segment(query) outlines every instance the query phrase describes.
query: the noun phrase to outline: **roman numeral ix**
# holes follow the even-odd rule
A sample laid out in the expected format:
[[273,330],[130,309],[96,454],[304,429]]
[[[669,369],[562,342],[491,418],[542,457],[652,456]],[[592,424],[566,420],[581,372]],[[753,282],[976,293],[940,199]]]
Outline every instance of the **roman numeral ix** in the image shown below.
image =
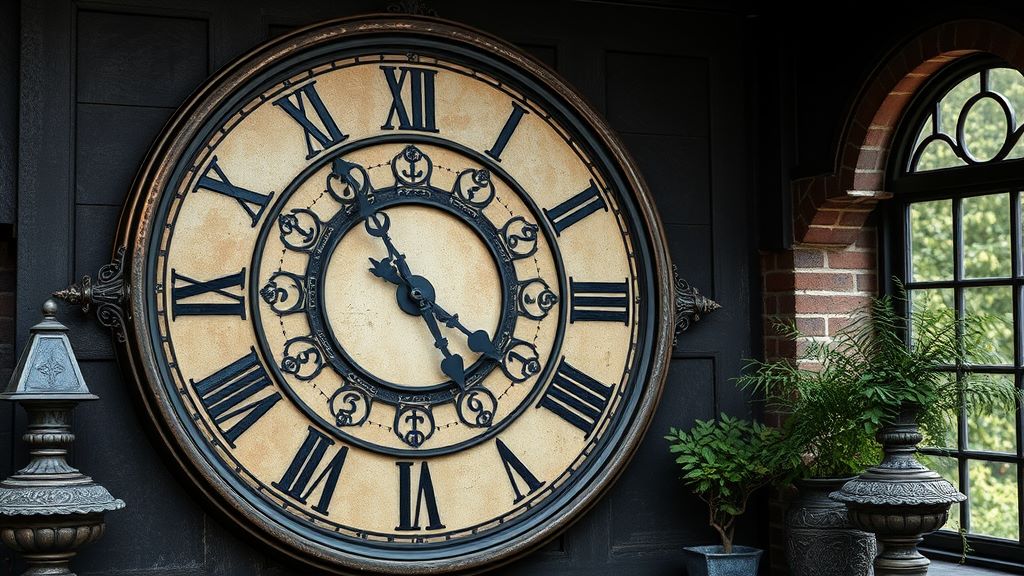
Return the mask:
[[309,425],[306,437],[281,480],[271,484],[300,503],[304,505],[322,483],[323,485],[319,500],[311,509],[324,515],[330,514],[328,509],[347,455],[348,447],[343,445],[325,466],[320,467],[329,449],[334,445],[335,441]]
[[209,376],[197,382],[189,380],[202,405],[231,447],[235,448],[235,441],[264,415],[281,399],[281,394],[275,391],[257,398],[260,393],[270,386],[268,375],[259,361],[255,351],[251,349],[249,354],[231,363]]
[[[398,129],[431,132],[437,132],[435,117],[435,96],[434,81],[437,70],[409,67],[381,66],[392,98],[392,105],[385,123],[380,129],[395,130],[393,122],[397,115]],[[410,87],[408,100],[404,97],[403,90],[406,85]]]
[[273,192],[266,195],[255,192],[232,184],[218,163],[218,158],[214,156],[206,171],[199,179],[193,191],[197,192],[201,189],[209,190],[235,199],[251,218],[251,226],[256,227],[263,212],[273,196]]
[[[311,81],[292,93],[274,101],[274,105],[279,107],[290,115],[303,129],[308,152],[306,159],[311,159],[325,150],[343,142],[348,138],[340,129],[326,108],[316,89],[315,81]],[[317,122],[313,121],[307,111],[307,104],[316,118]]]
[[546,408],[585,433],[585,437],[589,437],[608,405],[612,392],[612,387],[604,385],[572,366],[562,358],[549,386],[537,406]]
[[[172,320],[176,320],[178,316],[191,315],[236,315],[245,320],[245,267],[237,273],[206,281],[202,281],[183,275],[172,269],[171,286],[172,308]],[[237,289],[238,293],[230,292],[231,288]]]

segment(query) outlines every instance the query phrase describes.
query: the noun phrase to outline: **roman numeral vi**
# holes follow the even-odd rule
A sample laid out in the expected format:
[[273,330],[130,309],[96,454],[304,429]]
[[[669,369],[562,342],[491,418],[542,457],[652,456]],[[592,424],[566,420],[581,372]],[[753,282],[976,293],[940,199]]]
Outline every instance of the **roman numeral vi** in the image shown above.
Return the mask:
[[[441,522],[428,465],[425,461],[420,465],[419,479],[414,495],[412,475],[413,462],[395,462],[399,469],[400,488],[399,501],[399,524],[395,530],[406,531],[421,530],[420,520],[422,508],[426,506],[427,530],[437,530],[446,528]],[[413,506],[413,498],[415,494],[415,506]]]

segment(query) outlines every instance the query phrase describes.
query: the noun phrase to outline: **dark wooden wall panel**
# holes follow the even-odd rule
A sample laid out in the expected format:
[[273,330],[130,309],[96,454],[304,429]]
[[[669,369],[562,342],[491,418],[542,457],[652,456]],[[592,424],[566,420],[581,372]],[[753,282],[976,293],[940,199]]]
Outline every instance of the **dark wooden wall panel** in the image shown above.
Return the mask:
[[[669,425],[687,426],[695,418],[710,418],[720,410],[748,414],[744,396],[729,382],[752,351],[755,286],[750,281],[754,253],[749,224],[753,219],[743,114],[742,14],[727,6],[710,10],[560,0],[492,3],[454,1],[434,3],[441,16],[463,22],[514,42],[566,77],[618,131],[643,170],[665,223],[671,251],[682,275],[726,307],[682,337],[672,363],[661,407],[634,461],[608,495],[565,534],[527,558],[495,572],[504,576],[676,575],[682,572],[680,546],[714,541],[701,505],[682,489],[662,437]],[[19,243],[18,330],[22,342],[46,293],[106,264],[121,204],[142,158],[170,114],[211,72],[263,40],[319,19],[386,10],[388,1],[269,0],[206,2],[199,0],[142,0],[94,2],[24,0],[21,31],[29,37],[22,49],[22,137],[19,192],[22,235]],[[72,309],[63,314],[91,387],[102,399],[80,410],[75,426],[80,442],[74,462],[129,503],[127,510],[110,515],[107,537],[83,552],[75,567],[81,576],[158,575],[299,575],[304,571],[261,550],[192,495],[148,437],[131,390],[118,371],[107,334]],[[743,542],[756,544],[759,537],[748,529],[760,521],[757,509],[747,516]]]

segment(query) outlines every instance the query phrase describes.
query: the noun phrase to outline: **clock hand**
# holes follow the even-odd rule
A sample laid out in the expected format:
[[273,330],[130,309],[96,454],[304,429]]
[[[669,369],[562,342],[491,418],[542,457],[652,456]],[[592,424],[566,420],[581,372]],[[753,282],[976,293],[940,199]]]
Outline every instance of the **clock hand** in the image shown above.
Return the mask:
[[434,339],[435,345],[442,353],[444,357],[440,364],[442,372],[458,384],[460,388],[465,389],[465,375],[463,358],[458,353],[453,353],[449,350],[447,340],[442,335],[434,315],[433,307],[430,301],[418,286],[410,289],[410,297],[418,304],[421,315],[425,321]]
[[[495,360],[501,360],[501,355],[495,347],[486,331],[482,330],[473,331],[466,327],[459,319],[458,314],[449,313],[427,294],[423,294],[423,298],[429,303],[437,320],[449,327],[457,329],[467,336],[467,341],[471,350]],[[370,258],[372,264],[371,273],[391,283],[401,286],[410,286],[392,264],[391,258],[386,258],[378,261]]]

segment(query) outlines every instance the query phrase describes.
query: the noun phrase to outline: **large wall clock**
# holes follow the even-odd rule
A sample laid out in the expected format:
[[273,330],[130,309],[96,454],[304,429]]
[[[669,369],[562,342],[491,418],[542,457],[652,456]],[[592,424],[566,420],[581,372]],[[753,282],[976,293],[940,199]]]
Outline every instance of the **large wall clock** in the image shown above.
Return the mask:
[[258,539],[321,570],[378,574],[473,573],[506,561],[548,540],[591,505],[621,471],[646,430],[659,395],[671,346],[673,289],[662,229],[637,170],[604,122],[556,75],[502,41],[439,20],[376,17],[326,22],[273,40],[218,72],[180,109],[150,152],[122,217],[118,242],[124,251],[128,294],[121,359],[139,385],[148,416],[179,467],[213,504]]

